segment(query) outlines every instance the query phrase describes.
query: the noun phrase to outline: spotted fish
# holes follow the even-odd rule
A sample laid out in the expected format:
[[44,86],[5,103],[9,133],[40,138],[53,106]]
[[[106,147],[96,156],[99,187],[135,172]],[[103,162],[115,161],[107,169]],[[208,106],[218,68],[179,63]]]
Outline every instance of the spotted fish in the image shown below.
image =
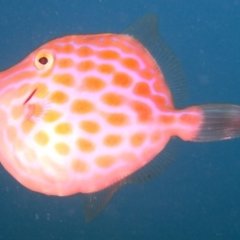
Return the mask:
[[[71,35],[58,38],[44,44],[34,51],[18,64],[0,73],[0,157],[2,165],[14,178],[27,188],[47,195],[66,196],[83,193],[86,217],[88,221],[97,216],[120,186],[126,183],[144,181],[161,172],[171,160],[164,151],[171,138],[178,137],[185,141],[212,141],[240,137],[240,106],[215,104],[176,108],[180,102],[184,76],[175,57],[158,34],[157,20],[156,16],[145,16],[120,34]],[[153,160],[158,153],[159,157]]]

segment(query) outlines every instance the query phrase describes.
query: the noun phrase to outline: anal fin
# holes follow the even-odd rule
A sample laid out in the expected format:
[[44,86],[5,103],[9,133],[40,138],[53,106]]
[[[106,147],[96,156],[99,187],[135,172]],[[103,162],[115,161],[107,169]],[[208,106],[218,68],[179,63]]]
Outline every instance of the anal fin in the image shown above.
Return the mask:
[[123,181],[120,181],[103,190],[96,192],[95,192],[88,194],[83,194],[83,199],[85,218],[88,223],[89,222],[96,218],[106,206],[116,191],[124,184]]
[[96,192],[88,194],[83,194],[83,198],[85,217],[86,221],[89,222],[96,218],[106,206],[113,196],[120,188],[122,186],[127,183],[141,183],[151,179],[155,177],[165,171],[168,166],[172,163],[175,158],[177,146],[179,139],[172,139],[158,156],[151,161],[146,165],[134,173],[103,190]]

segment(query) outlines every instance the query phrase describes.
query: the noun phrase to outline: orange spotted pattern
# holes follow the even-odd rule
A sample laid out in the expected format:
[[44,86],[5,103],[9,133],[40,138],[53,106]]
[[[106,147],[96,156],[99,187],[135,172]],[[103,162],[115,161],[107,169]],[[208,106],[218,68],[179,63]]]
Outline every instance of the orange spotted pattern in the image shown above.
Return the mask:
[[76,35],[59,38],[45,44],[34,51],[21,62],[9,69],[0,73],[0,108],[2,132],[0,137],[1,155],[6,157],[1,160],[4,167],[21,183],[29,189],[49,195],[65,196],[77,193],[88,193],[101,190],[124,178],[142,167],[164,148],[171,136],[175,135],[187,140],[193,138],[201,122],[200,111],[197,107],[181,111],[174,110],[171,94],[161,72],[155,61],[144,47],[135,39],[127,35],[105,34],[97,35]]

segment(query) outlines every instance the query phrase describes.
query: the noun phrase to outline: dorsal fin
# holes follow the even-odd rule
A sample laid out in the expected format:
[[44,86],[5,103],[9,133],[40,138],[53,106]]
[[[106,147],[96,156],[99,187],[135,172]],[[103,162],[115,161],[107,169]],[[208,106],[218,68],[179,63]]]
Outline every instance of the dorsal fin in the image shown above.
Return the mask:
[[177,108],[181,108],[185,106],[185,102],[187,93],[187,86],[184,72],[177,58],[159,34],[158,29],[158,20],[156,15],[151,14],[143,17],[138,20],[127,28],[123,33],[129,35],[133,37],[143,44],[153,57],[158,64],[161,69],[172,94],[174,104]]

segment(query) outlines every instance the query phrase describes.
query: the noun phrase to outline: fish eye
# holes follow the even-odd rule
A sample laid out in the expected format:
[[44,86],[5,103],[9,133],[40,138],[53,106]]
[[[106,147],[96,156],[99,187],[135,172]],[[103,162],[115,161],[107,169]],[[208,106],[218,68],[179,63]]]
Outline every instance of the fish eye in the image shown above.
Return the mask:
[[43,50],[39,52],[38,52],[35,58],[34,63],[37,69],[42,70],[48,70],[52,68],[53,66],[54,60],[54,56],[53,52],[47,50]]
[[45,57],[40,57],[42,58],[38,59],[38,62],[43,65],[44,65],[48,63],[48,59]]

